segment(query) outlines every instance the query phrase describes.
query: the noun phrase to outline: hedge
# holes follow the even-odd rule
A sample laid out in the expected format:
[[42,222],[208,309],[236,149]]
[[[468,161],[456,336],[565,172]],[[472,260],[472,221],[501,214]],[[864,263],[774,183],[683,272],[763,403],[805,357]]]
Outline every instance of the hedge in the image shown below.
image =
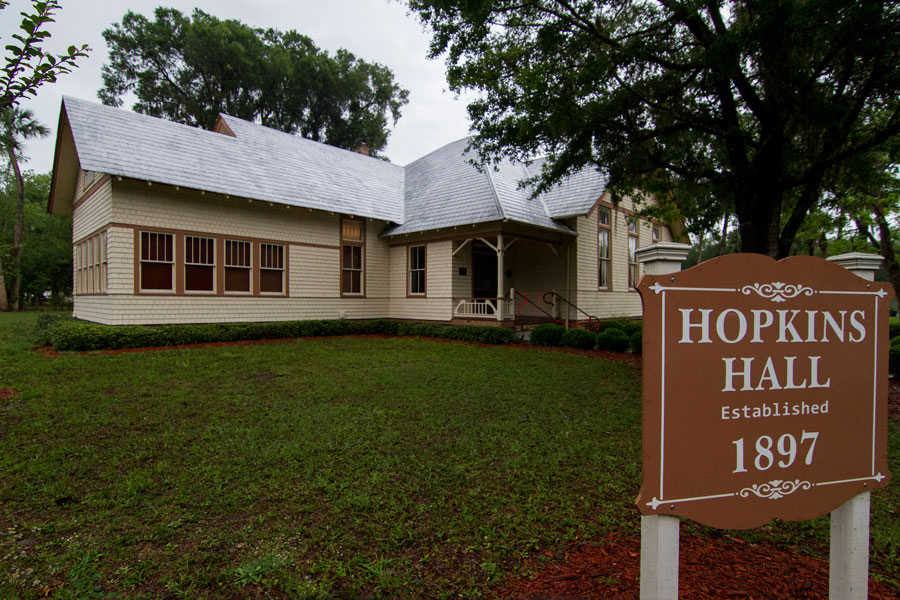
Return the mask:
[[611,319],[613,320],[600,321],[596,327],[596,331],[598,334],[608,329],[619,329],[626,333],[626,335],[630,337],[637,332],[642,331],[642,320],[638,319]]
[[624,352],[629,348],[630,342],[628,335],[622,329],[614,328],[607,328],[596,335],[597,343],[597,348],[601,350],[617,352]]
[[642,331],[636,331],[631,335],[630,340],[631,351],[637,354],[642,354]]
[[388,320],[355,321],[345,320],[297,321],[254,323],[228,323],[149,326],[111,326],[64,318],[40,323],[35,332],[40,343],[49,343],[58,351],[85,351],[232,341],[369,334],[406,335],[460,340],[492,344],[507,344],[517,342],[518,338],[512,330],[499,327],[402,323]]
[[579,349],[591,350],[595,347],[596,341],[596,336],[593,332],[583,329],[571,329],[566,331],[562,338],[562,345],[568,347]]
[[562,345],[563,336],[566,334],[566,328],[558,324],[547,323],[536,326],[531,332],[529,340],[531,345],[545,346],[549,346],[553,347]]
[[892,342],[894,338],[900,337],[900,317],[889,317],[889,336],[892,340]]

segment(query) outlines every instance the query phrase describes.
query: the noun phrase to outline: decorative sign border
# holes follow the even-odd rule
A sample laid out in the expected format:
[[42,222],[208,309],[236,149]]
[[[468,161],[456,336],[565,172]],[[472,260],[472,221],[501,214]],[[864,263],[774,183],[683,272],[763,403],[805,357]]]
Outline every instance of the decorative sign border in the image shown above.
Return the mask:
[[[733,497],[748,498],[754,496],[771,500],[781,499],[799,490],[805,491],[815,487],[870,481],[881,482],[886,476],[875,472],[876,453],[878,350],[878,307],[881,300],[889,294],[883,289],[876,291],[816,290],[801,284],[788,284],[780,282],[756,283],[738,288],[717,288],[664,286],[658,282],[648,288],[661,297],[661,383],[660,406],[660,451],[659,498],[654,497],[647,505],[656,510],[660,505],[692,502]],[[666,292],[672,291],[739,293],[750,296],[753,292],[778,304],[799,296],[828,295],[852,295],[875,296],[875,305],[872,413],[872,459],[871,476],[842,480],[815,482],[797,480],[789,481],[776,479],[746,487],[738,491],[688,498],[664,499],[666,402]]]

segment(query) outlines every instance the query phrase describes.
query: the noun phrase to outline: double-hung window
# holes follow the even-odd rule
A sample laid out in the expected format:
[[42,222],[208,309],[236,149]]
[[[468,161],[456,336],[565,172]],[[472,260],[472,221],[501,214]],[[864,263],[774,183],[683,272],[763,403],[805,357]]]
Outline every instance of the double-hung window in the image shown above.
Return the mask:
[[426,295],[426,253],[424,245],[409,246],[408,266],[409,264],[409,278],[408,285],[409,295]]
[[215,242],[214,238],[185,235],[185,266],[184,275],[186,292],[215,292]]
[[341,295],[363,295],[364,269],[364,230],[362,221],[344,218],[341,224]]
[[279,244],[260,243],[260,293],[267,293],[280,294],[284,292],[284,276],[285,271],[284,264],[284,246]]
[[174,236],[170,233],[140,231],[140,289],[144,291],[174,291]]
[[251,293],[251,275],[252,271],[251,252],[251,241],[225,239],[224,275],[225,279],[224,291],[228,293]]
[[598,287],[601,288],[609,289],[611,280],[610,273],[610,241],[611,237],[610,222],[611,213],[609,208],[605,207],[598,207]]

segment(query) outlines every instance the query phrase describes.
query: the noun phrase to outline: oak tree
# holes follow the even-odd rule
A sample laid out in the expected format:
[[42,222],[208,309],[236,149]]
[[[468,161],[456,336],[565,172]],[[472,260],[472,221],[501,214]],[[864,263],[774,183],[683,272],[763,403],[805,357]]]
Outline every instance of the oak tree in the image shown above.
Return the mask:
[[342,49],[332,55],[316,46],[311,39],[294,31],[252,28],[236,20],[221,20],[196,8],[190,17],[175,9],[160,7],[152,20],[130,11],[103,34],[110,49],[109,62],[103,68],[103,86],[98,95],[106,105],[121,106],[125,95],[132,91],[138,99],[132,108],[137,112],[211,130],[220,112],[339,147],[349,148],[360,138],[364,138],[374,153],[386,146],[390,126],[400,118],[400,108],[408,102],[408,92],[395,83],[392,71],[383,65],[367,62]]
[[900,131],[900,1],[867,2],[843,0],[572,0],[409,0],[409,5],[433,31],[431,56],[446,55],[448,80],[452,90],[476,89],[478,98],[468,107],[477,133],[473,143],[484,157],[508,156],[523,159],[548,153],[539,189],[543,189],[581,167],[593,166],[609,173],[614,199],[636,190],[662,197],[670,194],[691,214],[692,198],[715,199],[737,216],[743,251],[786,256],[808,211],[819,202],[828,183],[850,160],[878,148]]

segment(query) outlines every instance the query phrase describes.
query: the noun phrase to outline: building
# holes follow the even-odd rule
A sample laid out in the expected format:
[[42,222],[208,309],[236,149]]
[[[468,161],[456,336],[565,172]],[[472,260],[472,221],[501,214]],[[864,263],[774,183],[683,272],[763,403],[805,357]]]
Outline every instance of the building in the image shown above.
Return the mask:
[[49,212],[73,215],[75,317],[107,324],[141,324],[276,320],[389,318],[427,321],[513,324],[552,318],[580,320],[640,315],[641,302],[633,287],[640,273],[633,254],[637,247],[673,239],[669,226],[637,217],[628,199],[616,206],[610,202],[603,175],[585,169],[537,198],[518,184],[541,166],[503,162],[496,168],[474,168],[464,140],[451,143],[403,167],[356,152],[338,149],[222,114],[214,131],[206,131],[66,96],[61,104]]

